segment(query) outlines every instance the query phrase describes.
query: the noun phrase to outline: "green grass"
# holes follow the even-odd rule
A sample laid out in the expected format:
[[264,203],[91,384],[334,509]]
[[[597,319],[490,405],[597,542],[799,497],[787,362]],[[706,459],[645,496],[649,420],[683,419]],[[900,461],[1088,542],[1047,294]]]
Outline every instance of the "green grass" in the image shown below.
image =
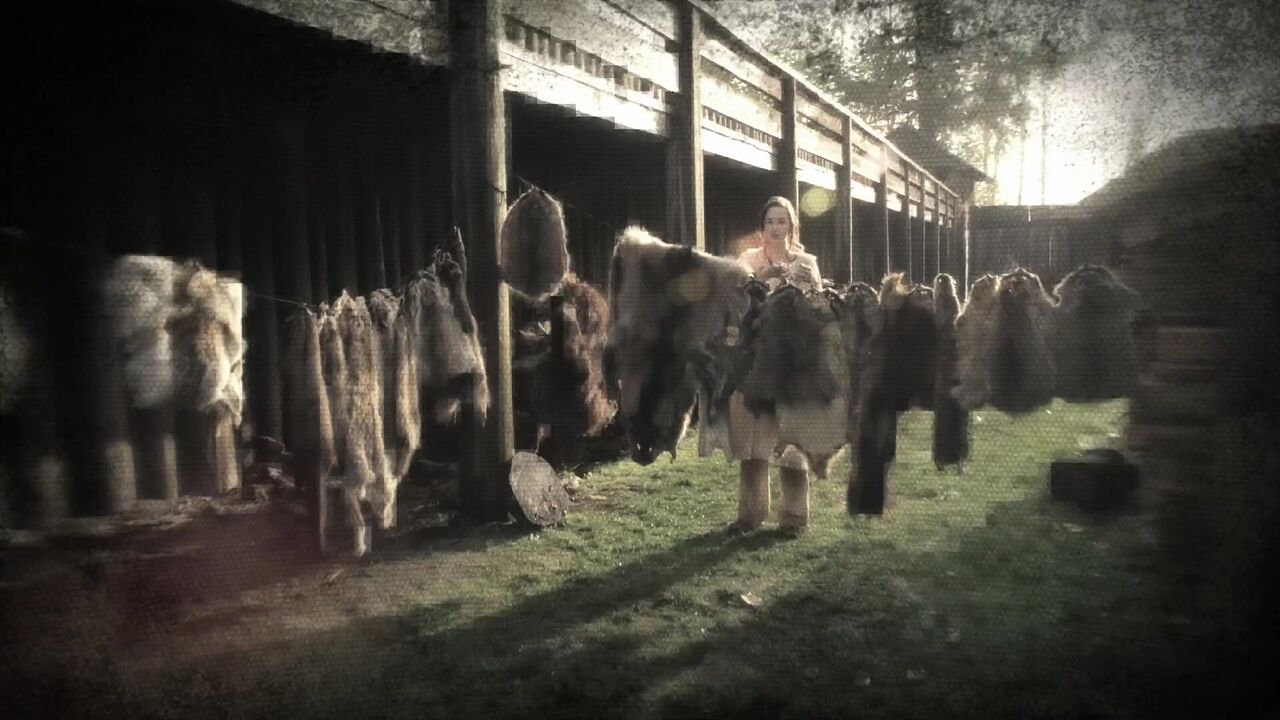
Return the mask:
[[[1017,419],[990,410],[974,416],[974,453],[963,473],[936,470],[929,456],[931,415],[911,412],[902,419],[887,516],[850,518],[843,507],[848,458],[813,488],[811,530],[794,539],[770,528],[742,536],[724,531],[736,512],[737,468],[720,457],[698,459],[695,438],[686,439],[678,461],[642,468],[628,462],[603,467],[581,481],[581,495],[602,496],[572,511],[563,525],[530,535],[491,525],[459,538],[445,534],[397,537],[333,588],[302,592],[261,619],[189,640],[209,646],[206,654],[143,672],[112,660],[128,703],[150,714],[184,716],[196,705],[236,715],[458,717],[487,716],[1052,717],[1144,717],[1176,689],[1181,608],[1137,514],[1092,517],[1048,497],[1048,464],[1055,457],[1115,441],[1127,406],[1120,402],[1090,406],[1061,404]],[[757,608],[741,601],[745,592],[761,599]]]

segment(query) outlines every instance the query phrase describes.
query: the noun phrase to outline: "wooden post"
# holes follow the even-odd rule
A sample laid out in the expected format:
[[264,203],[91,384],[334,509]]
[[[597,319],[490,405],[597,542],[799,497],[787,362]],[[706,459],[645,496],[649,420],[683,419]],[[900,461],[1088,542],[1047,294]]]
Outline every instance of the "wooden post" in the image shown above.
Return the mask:
[[942,194],[934,189],[933,204],[933,240],[929,245],[933,250],[933,272],[929,277],[934,277],[943,272],[942,253]]
[[837,265],[833,278],[838,282],[851,282],[862,274],[862,269],[855,266],[860,264],[855,261],[853,217],[852,212],[852,119],[847,115],[842,115],[842,164],[837,168],[835,234]]
[[690,2],[679,2],[677,7],[678,39],[680,44],[677,60],[680,91],[677,95],[677,109],[670,121],[671,132],[667,146],[667,231],[669,241],[692,246],[700,250],[705,250],[705,210],[703,154],[701,148],[701,132],[702,110],[700,79],[702,37],[701,14]]
[[894,269],[905,271],[908,281],[914,281],[911,235],[911,228],[910,207],[911,203],[910,180],[910,170],[904,157],[902,161],[902,172],[904,183],[902,199],[901,214],[899,218],[900,235],[893,261]]
[[969,209],[967,201],[960,204],[960,219],[961,226],[960,230],[963,239],[961,252],[962,256],[963,277],[961,285],[964,289],[965,295],[970,285],[970,239],[969,216]]
[[467,291],[479,328],[490,385],[491,408],[487,419],[476,414],[468,403],[463,421],[469,438],[463,464],[462,511],[475,519],[505,518],[505,489],[509,479],[501,475],[514,453],[508,287],[498,276],[502,222],[506,211],[506,162],[503,138],[505,114],[500,75],[499,40],[502,24],[500,0],[449,3],[450,65],[454,73],[450,96],[450,131],[453,184],[453,215],[462,232],[468,256]]
[[[875,216],[876,236],[873,241],[873,245],[879,247],[880,251],[873,254],[875,261],[874,266],[879,268],[881,275],[891,272],[891,260],[892,256],[891,247],[891,228],[888,201],[888,147],[881,143],[880,150],[880,170],[879,181],[876,186],[876,205]],[[874,284],[878,283],[879,278],[872,274],[868,279]]]
[[798,190],[796,125],[797,121],[796,98],[796,83],[794,77],[785,76],[781,79],[782,91],[782,137],[777,148],[778,179],[779,185],[778,194],[790,200],[795,207],[799,208]]

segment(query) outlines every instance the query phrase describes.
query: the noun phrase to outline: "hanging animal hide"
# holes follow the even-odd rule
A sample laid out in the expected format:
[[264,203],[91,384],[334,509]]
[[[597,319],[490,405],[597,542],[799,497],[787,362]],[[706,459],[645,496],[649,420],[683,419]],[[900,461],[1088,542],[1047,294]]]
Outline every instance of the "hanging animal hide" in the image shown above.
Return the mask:
[[175,287],[176,310],[170,325],[173,337],[174,357],[181,394],[195,409],[207,412],[219,407],[230,414],[234,425],[238,425],[242,415],[244,398],[243,381],[243,360],[245,349],[242,330],[243,304],[243,287],[239,282],[223,278],[206,269],[193,265],[185,268]]
[[934,318],[932,289],[909,284],[901,274],[891,274],[883,280],[879,299],[881,348],[884,354],[883,361],[877,364],[878,374],[876,381],[883,385],[896,411],[905,411],[913,407],[932,410],[936,347],[936,328]]
[[623,231],[615,245],[610,274],[609,305],[614,314],[605,356],[606,378],[619,391],[619,408],[628,436],[633,461],[648,465],[664,450],[673,456],[690,418],[700,383],[709,397],[717,397],[724,372],[709,349],[729,339],[728,327],[737,327],[749,303],[741,287],[749,275],[745,267],[733,260],[715,257],[686,246],[671,245],[634,226]]
[[954,279],[946,274],[940,274],[935,278],[934,295],[934,317],[936,325],[936,353],[932,453],[935,464],[941,469],[944,465],[961,463],[969,456],[969,413],[961,407],[951,392],[957,381],[957,346],[955,332],[955,321],[959,313],[959,308]]
[[570,259],[567,247],[567,234],[562,207],[557,200],[541,190],[533,189],[520,196],[508,211],[501,230],[502,252],[501,271],[503,279],[515,290],[532,298],[543,296],[553,290],[569,271]]
[[480,417],[486,417],[489,402],[488,387],[483,354],[474,317],[467,301],[462,266],[449,255],[441,253],[427,270],[422,271],[406,286],[399,311],[408,326],[405,331],[418,361],[418,384],[433,405],[432,414],[437,423],[446,424],[455,420],[462,401],[472,401]]
[[336,312],[336,307],[332,309],[323,303],[318,313],[319,335],[323,377],[330,413],[334,447],[338,454],[339,462],[343,458],[347,441],[347,418],[346,411],[349,397],[345,350]]
[[[286,320],[288,332],[280,364],[291,426],[285,439],[291,453],[298,462],[315,463],[321,477],[313,479],[321,482],[337,462],[331,410],[323,370],[320,336],[321,319],[308,308],[300,308]],[[311,467],[302,472],[312,472]],[[301,474],[295,469],[295,477]]]
[[1052,402],[1055,390],[1055,375],[1053,359],[1047,340],[1047,327],[1053,307],[1052,302],[1045,292],[1038,276],[1020,268],[1000,277],[996,292],[997,308],[995,332],[992,341],[988,374],[991,390],[990,402],[996,409],[1012,413],[1026,412]]
[[1108,268],[1097,265],[1085,265],[1066,276],[1053,290],[1059,302],[1052,312],[1049,335],[1056,373],[1056,395],[1068,401],[1103,400],[1130,395],[1136,384],[1138,360],[1132,322],[1138,299],[1137,294],[1118,280]]
[[951,393],[963,409],[970,410],[975,409],[987,403],[990,397],[990,383],[988,373],[990,361],[990,347],[996,326],[998,305],[996,299],[996,292],[999,276],[987,273],[973,284],[963,310],[957,318],[955,325],[957,348],[957,383]]
[[[378,367],[379,386],[382,390],[383,439],[389,467],[396,469],[401,463],[397,424],[397,383],[399,358],[396,353],[396,328],[401,300],[390,289],[378,289],[369,294],[366,301],[376,340],[381,361]],[[397,477],[403,476],[396,472]]]
[[[723,335],[715,336],[709,346],[708,351],[714,361],[708,365],[721,369],[714,381],[697,383],[696,403],[698,408],[699,432],[699,457],[710,457],[718,448],[730,461],[738,457],[733,445],[735,430],[731,429],[735,412],[749,413],[739,402],[739,410],[733,410],[735,393],[741,399],[740,389],[753,364],[760,324],[760,310],[769,293],[769,284],[751,275],[741,288],[748,301],[748,306],[738,324],[727,326]],[[739,419],[750,423],[756,432],[762,432],[766,426],[773,433],[774,426],[758,422],[753,414]],[[767,448],[759,450],[761,454],[767,454]]]
[[[173,337],[168,326],[178,310],[175,304],[175,284],[189,279],[190,271],[165,257],[142,255],[126,255],[116,260],[109,269],[103,281],[103,308],[122,359],[126,392],[130,403],[135,407],[153,409],[169,404],[175,392]],[[218,382],[215,371],[214,385]]]
[[838,378],[828,361],[826,325],[836,321],[828,300],[824,312],[816,312],[805,293],[795,285],[785,284],[768,296],[760,310],[760,327],[757,338],[754,363],[744,382],[743,393],[748,409],[758,414],[772,413],[778,403],[797,404],[815,402],[829,402],[840,393],[843,380]]
[[[818,327],[817,342],[810,355],[797,356],[793,375],[778,379],[790,389],[775,393],[775,411],[778,421],[777,447],[780,451],[792,444],[805,455],[811,470],[820,478],[826,478],[831,460],[849,441],[848,424],[850,397],[848,355],[839,317],[833,305],[843,300],[833,293],[815,292],[802,295],[804,305],[800,310],[803,325]],[[760,333],[766,348],[781,335],[790,334],[796,328],[770,324],[766,306],[765,324]],[[804,353],[806,343],[800,343],[794,351]]]
[[347,370],[346,441],[342,461],[348,489],[359,499],[369,502],[383,527],[393,527],[395,522],[395,480],[389,471],[383,437],[383,395],[379,380],[381,361],[376,335],[364,298],[349,296],[344,292],[335,303],[334,309],[342,338]]

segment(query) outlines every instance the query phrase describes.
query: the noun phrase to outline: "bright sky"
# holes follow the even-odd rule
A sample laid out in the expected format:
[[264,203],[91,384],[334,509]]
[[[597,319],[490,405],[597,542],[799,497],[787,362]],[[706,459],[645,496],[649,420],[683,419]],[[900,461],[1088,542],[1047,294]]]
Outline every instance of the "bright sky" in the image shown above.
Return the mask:
[[[1232,91],[1224,88],[1195,96],[1133,71],[1123,54],[1131,50],[1128,38],[1117,34],[1092,54],[1067,68],[1047,89],[1048,125],[1044,193],[1041,184],[1042,128],[1038,106],[1044,98],[1038,88],[1031,97],[1038,104],[1028,130],[1021,204],[1074,204],[1109,180],[1123,173],[1131,145],[1136,143],[1141,152],[1148,152],[1189,131],[1203,128],[1280,120],[1273,117],[1238,117],[1242,106],[1232,100]],[[1018,204],[1020,149],[1015,142],[1000,159],[995,172],[999,181],[998,204]],[[1267,86],[1280,87],[1280,68],[1254,68],[1257,77],[1241,78],[1241,88]],[[1136,128],[1140,127],[1141,137],[1135,140]],[[1143,119],[1135,113],[1148,113]]]

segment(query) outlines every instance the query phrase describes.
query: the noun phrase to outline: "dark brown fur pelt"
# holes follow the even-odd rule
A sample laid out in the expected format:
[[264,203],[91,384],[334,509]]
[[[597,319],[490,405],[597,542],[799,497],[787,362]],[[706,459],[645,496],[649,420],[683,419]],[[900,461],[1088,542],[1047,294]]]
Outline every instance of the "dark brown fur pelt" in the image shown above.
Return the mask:
[[934,315],[937,331],[936,335],[937,341],[934,388],[934,404],[932,453],[935,464],[940,468],[945,465],[962,463],[968,456],[970,450],[969,431],[969,412],[961,407],[951,392],[957,381],[957,347],[955,333],[955,321],[959,314],[959,308],[954,279],[946,274],[940,274],[935,278],[934,297]]
[[994,334],[997,317],[996,289],[999,279],[998,275],[986,273],[973,284],[963,309],[955,323],[957,350],[957,383],[951,392],[962,408],[971,410],[986,404],[990,397],[989,367],[991,338]]
[[882,281],[879,308],[880,320],[878,333],[883,360],[877,364],[878,375],[874,380],[884,386],[896,410],[904,411],[912,407],[931,408],[933,401],[933,388],[936,345],[936,328],[933,315],[932,289],[909,284],[900,274],[891,274]]
[[741,288],[750,273],[735,260],[717,258],[688,247],[666,244],[639,227],[628,227],[619,237],[611,262],[609,297],[612,319],[605,356],[607,382],[618,388],[619,408],[631,444],[633,460],[647,465],[663,451],[673,453],[687,426],[693,407],[697,383],[716,384],[724,373],[708,349],[728,339],[728,328],[737,326],[749,302]]
[[756,414],[773,412],[776,403],[828,402],[840,392],[840,385],[827,358],[823,331],[827,324],[837,321],[828,303],[812,304],[804,292],[794,285],[783,285],[768,296],[760,310],[759,328],[757,332],[754,362],[744,381],[743,392],[747,407]]
[[1132,324],[1138,298],[1136,293],[1119,281],[1108,268],[1097,265],[1085,265],[1066,276],[1054,289],[1059,304],[1053,310],[1049,336],[1056,369],[1056,395],[1070,401],[1102,400],[1130,395],[1136,383],[1138,360]]
[[847,423],[852,441],[858,424],[858,408],[863,396],[863,382],[872,361],[871,352],[874,338],[879,326],[879,298],[876,289],[867,283],[857,282],[846,288],[840,301],[834,305],[838,314],[846,359],[849,389],[849,399]]
[[[285,442],[297,462],[315,462],[323,475],[333,468],[337,460],[328,392],[325,385],[321,352],[319,318],[308,308],[300,308],[286,320],[287,333],[280,363],[288,412],[289,425],[286,429]],[[295,468],[295,477],[302,474]]]
[[584,423],[581,434],[595,436],[613,417],[616,407],[607,396],[603,371],[603,354],[609,331],[610,310],[604,296],[592,286],[582,281],[574,273],[568,273],[560,285],[560,292],[564,297],[565,322],[564,326],[565,358],[571,365],[582,411]]
[[567,234],[562,207],[557,200],[541,190],[533,189],[520,196],[509,209],[501,229],[502,252],[501,269],[502,277],[514,290],[531,297],[539,297],[550,292],[569,270],[570,261],[567,245]]
[[384,527],[392,527],[395,521],[395,480],[388,467],[383,436],[383,397],[380,383],[381,361],[377,338],[364,298],[348,296],[345,292],[336,300],[334,308],[345,351],[347,376],[346,439],[342,457],[344,472],[348,487],[354,490],[358,498],[370,502]]
[[1028,412],[1051,402],[1055,391],[1055,375],[1053,359],[1047,341],[1047,327],[1052,309],[1052,301],[1045,292],[1038,276],[1020,268],[1001,276],[996,290],[997,310],[995,331],[993,336],[988,374],[991,390],[990,402],[996,409],[1012,413]]
[[[778,393],[775,407],[778,423],[778,446],[795,445],[807,456],[811,468],[819,478],[826,478],[829,462],[849,440],[848,424],[850,396],[848,358],[840,321],[835,306],[842,300],[835,293],[816,292],[803,295],[806,307],[805,321],[818,327],[817,343],[809,355],[798,355],[793,375],[778,378],[789,392]],[[790,328],[774,328],[785,334],[790,332]],[[762,339],[768,339],[767,328],[762,334]],[[796,348],[796,353],[807,352],[802,348]]]

